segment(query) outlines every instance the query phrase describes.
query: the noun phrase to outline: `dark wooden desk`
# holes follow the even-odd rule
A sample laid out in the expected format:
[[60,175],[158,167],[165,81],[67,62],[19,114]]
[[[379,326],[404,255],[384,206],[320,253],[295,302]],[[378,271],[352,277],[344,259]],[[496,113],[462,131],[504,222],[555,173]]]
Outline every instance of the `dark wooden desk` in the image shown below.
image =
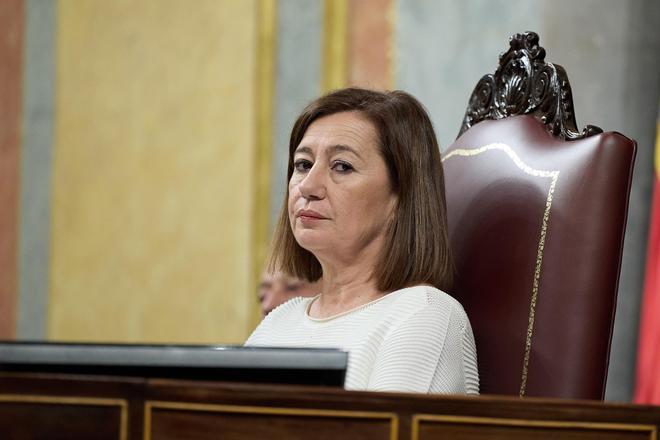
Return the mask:
[[319,388],[101,377],[0,373],[0,439],[111,439],[115,440],[158,439],[297,439],[314,440],[337,439],[343,440],[360,439],[473,439],[486,437],[493,439],[656,439],[660,423],[660,407],[527,398],[523,399],[493,396],[465,397],[356,392]]

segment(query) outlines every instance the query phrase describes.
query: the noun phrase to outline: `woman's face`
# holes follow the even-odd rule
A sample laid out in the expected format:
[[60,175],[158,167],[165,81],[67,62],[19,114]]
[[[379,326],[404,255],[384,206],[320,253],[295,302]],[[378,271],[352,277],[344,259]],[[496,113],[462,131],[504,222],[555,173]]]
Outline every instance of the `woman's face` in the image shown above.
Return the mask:
[[392,189],[385,162],[378,149],[378,137],[374,125],[358,112],[342,112],[317,119],[308,128],[294,155],[294,169],[289,184],[288,212],[291,226],[297,242],[319,258],[344,258],[357,257],[368,247],[381,246],[388,225],[396,205],[396,195]]

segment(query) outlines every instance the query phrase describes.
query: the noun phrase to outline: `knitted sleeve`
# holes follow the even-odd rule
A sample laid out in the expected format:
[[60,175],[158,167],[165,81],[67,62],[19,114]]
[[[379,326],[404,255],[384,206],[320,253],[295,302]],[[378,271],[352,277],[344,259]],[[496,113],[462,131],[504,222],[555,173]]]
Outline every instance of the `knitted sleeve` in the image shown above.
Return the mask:
[[[435,303],[421,309],[412,314],[391,331],[381,346],[375,362],[368,389],[376,391],[390,391],[432,393],[478,393],[478,376],[476,376],[476,353],[472,357],[470,345],[465,342],[472,339],[466,315],[460,307],[450,303],[439,304]],[[474,373],[470,370],[474,364]],[[468,357],[464,356],[467,350]]]

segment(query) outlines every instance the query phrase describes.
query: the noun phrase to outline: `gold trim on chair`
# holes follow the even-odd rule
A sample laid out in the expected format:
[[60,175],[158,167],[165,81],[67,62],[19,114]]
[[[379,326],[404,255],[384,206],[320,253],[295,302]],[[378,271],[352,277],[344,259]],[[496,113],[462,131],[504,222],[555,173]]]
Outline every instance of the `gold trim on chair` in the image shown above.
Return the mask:
[[390,440],[396,440],[398,436],[399,419],[397,414],[384,412],[359,411],[341,410],[274,407],[210,404],[204,404],[185,402],[151,401],[146,401],[144,408],[144,440],[151,440],[152,418],[152,410],[156,408],[190,411],[215,412],[224,413],[247,414],[282,415],[305,417],[361,418],[364,419],[382,419],[390,421]]
[[556,185],[559,177],[560,171],[556,170],[537,170],[524,163],[511,147],[502,143],[493,143],[481,147],[468,149],[462,148],[453,150],[443,157],[442,162],[456,156],[469,157],[478,155],[488,151],[498,150],[504,152],[520,170],[531,176],[551,179],[550,186],[547,195],[545,208],[542,219],[542,223],[538,245],[532,287],[524,356],[520,389],[519,394],[522,398],[525,394],[528,376],[528,368],[531,349],[536,308],[544,249],[553,197]]
[[126,399],[97,398],[83,397],[56,396],[44,395],[28,395],[0,394],[0,403],[33,403],[40,404],[63,405],[103,406],[115,406],[119,407],[120,413],[119,440],[127,440],[128,436],[127,432],[128,426],[128,405]]
[[412,421],[411,440],[419,440],[420,422],[435,422],[451,424],[467,424],[501,426],[539,428],[580,429],[587,430],[612,431],[645,432],[649,434],[648,440],[657,440],[657,427],[653,425],[618,423],[610,423],[548,420],[535,420],[481,417],[418,414],[413,416]]

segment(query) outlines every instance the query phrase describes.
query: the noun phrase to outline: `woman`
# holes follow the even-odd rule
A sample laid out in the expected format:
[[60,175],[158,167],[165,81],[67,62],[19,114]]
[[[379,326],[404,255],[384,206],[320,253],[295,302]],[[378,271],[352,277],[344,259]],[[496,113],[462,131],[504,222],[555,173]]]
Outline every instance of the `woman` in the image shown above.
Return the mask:
[[275,234],[270,264],[288,274],[311,281],[323,278],[322,292],[315,298],[294,298],[271,312],[249,338],[246,346],[341,347],[349,352],[346,389],[478,394],[478,378],[474,340],[468,319],[459,303],[441,290],[450,288],[452,267],[448,242],[443,173],[437,141],[429,118],[421,104],[408,94],[398,91],[384,93],[356,88],[337,90],[318,99],[305,108],[293,127],[289,148],[287,195]]

